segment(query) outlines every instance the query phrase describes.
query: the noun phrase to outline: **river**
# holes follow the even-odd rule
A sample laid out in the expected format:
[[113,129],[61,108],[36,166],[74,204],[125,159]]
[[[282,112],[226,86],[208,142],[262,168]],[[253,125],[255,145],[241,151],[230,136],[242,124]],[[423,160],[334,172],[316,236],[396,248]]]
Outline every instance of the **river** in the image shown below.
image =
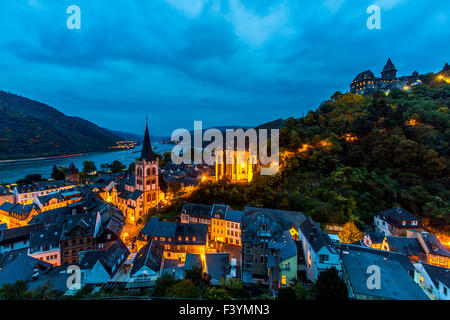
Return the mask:
[[[41,174],[43,179],[49,179],[54,165],[69,167],[72,161],[81,172],[83,166],[83,162],[86,160],[94,161],[98,169],[100,169],[100,164],[111,163],[116,159],[127,166],[135,161],[135,158],[140,156],[141,146],[138,146],[134,149],[119,151],[113,151],[89,153],[71,157],[42,160],[37,160],[24,162],[0,163],[0,182],[7,183],[13,183],[29,174]],[[152,146],[156,147],[155,152],[160,153],[172,150],[173,145],[167,144],[152,143]]]

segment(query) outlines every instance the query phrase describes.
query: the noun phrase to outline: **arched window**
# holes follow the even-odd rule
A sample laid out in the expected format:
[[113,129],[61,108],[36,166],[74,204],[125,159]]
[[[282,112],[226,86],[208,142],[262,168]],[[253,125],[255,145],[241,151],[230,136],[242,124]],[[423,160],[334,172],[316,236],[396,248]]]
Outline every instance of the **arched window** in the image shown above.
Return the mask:
[[151,194],[147,194],[147,202],[150,202],[151,200]]
[[189,241],[189,236],[186,236],[185,239],[186,242]]
[[180,236],[178,236],[178,241],[181,241],[182,239],[182,237]]
[[148,175],[152,174],[150,172],[150,168],[147,168],[147,175]]
[[192,239],[195,243],[196,240],[196,236],[193,236]]
[[156,193],[152,193],[152,200],[155,201],[156,199]]
[[153,167],[152,170],[152,174],[155,175],[156,175],[156,168]]

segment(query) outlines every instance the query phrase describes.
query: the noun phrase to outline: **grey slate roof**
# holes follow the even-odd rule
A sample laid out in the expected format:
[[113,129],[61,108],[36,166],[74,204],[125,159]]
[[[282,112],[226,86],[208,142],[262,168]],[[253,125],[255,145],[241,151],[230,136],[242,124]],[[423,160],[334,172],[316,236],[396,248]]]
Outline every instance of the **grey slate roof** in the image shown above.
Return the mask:
[[[122,262],[125,261],[129,254],[129,252],[122,240],[118,239],[106,250],[92,250],[84,251],[81,255],[79,264],[81,269],[91,269],[95,265],[97,261],[101,261],[100,262],[111,277],[117,272],[120,266],[118,261]],[[115,267],[113,271],[114,265]]]
[[176,224],[172,222],[161,221],[159,217],[151,217],[151,218],[141,231],[142,234],[161,237],[171,237],[173,238],[175,236]]
[[211,276],[212,280],[220,281],[222,278],[226,278],[227,273],[228,274],[229,269],[230,253],[206,253],[205,256],[206,272]]
[[[207,234],[208,232],[206,224],[188,223],[177,223],[176,228],[174,242],[175,244],[186,245],[201,245],[201,244],[205,245],[207,241]],[[195,235],[195,241],[193,240]],[[178,238],[181,237],[181,240]],[[185,238],[188,237],[188,240]]]
[[422,264],[424,268],[436,287],[437,288],[439,287],[438,283],[439,281],[449,288],[450,288],[450,269],[448,268],[436,266],[428,264],[422,263]]
[[143,247],[141,249],[134,259],[132,268],[129,275],[133,276],[137,272],[143,267],[146,266],[152,270],[158,273],[160,270],[163,257],[164,250],[163,246],[156,241],[152,240],[152,241],[148,243]]
[[266,224],[270,230],[272,237],[277,235],[284,231],[293,228],[297,229],[304,222],[306,218],[304,214],[300,212],[281,210],[261,208],[251,207],[246,207],[244,216],[242,218],[242,223],[241,228],[243,229],[242,236],[242,241],[258,241],[257,237],[255,236],[259,227],[262,223]]
[[184,203],[181,212],[182,213],[188,214],[194,217],[211,218],[212,208],[212,206],[208,205],[192,203]]
[[420,256],[426,254],[417,238],[413,238],[393,236],[386,236],[386,240],[389,246],[389,250],[391,251],[403,253],[407,255]]
[[231,209],[227,210],[225,217],[226,220],[235,222],[240,223],[241,223],[242,216],[244,215],[244,211],[230,210]]
[[0,230],[0,244],[4,244],[11,243],[19,241],[25,241],[30,239],[30,236],[33,231],[36,231],[42,229],[42,225],[40,224],[35,224],[31,225],[28,225],[20,227],[7,229],[3,230]]
[[333,243],[326,232],[320,229],[320,225],[316,223],[309,217],[306,221],[301,224],[300,229],[303,234],[307,239],[307,240],[316,253],[323,247],[326,246],[332,248]]
[[[421,220],[408,211],[402,208],[398,207],[393,207],[391,208],[377,213],[377,217],[378,215],[391,224],[395,225],[398,228],[421,228],[422,224]],[[418,221],[417,226],[412,226],[410,221]],[[402,225],[402,221],[408,222],[404,225]]]
[[[419,286],[414,281],[412,276],[414,268],[406,255],[358,246],[348,245],[343,245],[341,254],[344,271],[348,278],[354,293],[377,297],[382,299],[405,300],[428,300],[427,296]],[[370,265],[375,265],[380,268],[381,276],[381,289],[368,289],[367,282],[368,277],[367,270]]]
[[198,254],[187,253],[186,256],[185,261],[184,270],[192,270],[194,266],[201,268],[202,268],[202,263],[200,255]]
[[278,252],[278,256],[280,260],[280,262],[290,258],[297,255],[297,247],[295,242],[292,237],[292,236],[289,231],[285,231],[278,236],[276,238],[269,242],[268,247],[271,249],[277,250]]
[[60,229],[58,225],[54,225],[45,228],[39,229],[41,230],[32,231],[30,237],[30,242],[29,246],[31,250],[36,249],[42,247],[47,246],[52,246],[53,249],[59,247]]
[[41,272],[46,271],[52,268],[51,264],[29,256],[25,254],[22,254],[17,256],[14,260],[9,263],[0,270],[0,287],[7,283],[13,284],[17,281],[21,280],[25,281],[30,280],[33,274],[36,267],[38,267]]

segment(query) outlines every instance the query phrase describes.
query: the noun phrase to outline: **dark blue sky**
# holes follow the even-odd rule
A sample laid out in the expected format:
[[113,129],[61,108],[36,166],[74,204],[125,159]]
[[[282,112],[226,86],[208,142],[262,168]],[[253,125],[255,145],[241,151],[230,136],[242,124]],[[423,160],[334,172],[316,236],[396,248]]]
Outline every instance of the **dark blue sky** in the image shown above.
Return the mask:
[[[401,75],[411,74],[415,69],[421,73],[440,70],[450,55],[450,1],[399,0],[157,0],[15,0],[0,2],[0,89],[19,94],[51,105],[69,115],[77,115],[105,127],[142,134],[145,116],[148,112],[151,135],[170,135],[175,128],[192,128],[194,120],[203,120],[205,127],[228,125],[256,125],[279,118],[298,117],[317,106],[337,90],[348,91],[349,84],[358,72],[370,69],[378,76],[387,58],[391,57]],[[66,26],[66,8],[73,3],[80,6],[82,14],[82,30],[69,30]],[[374,3],[381,7],[381,30],[368,30],[366,7]]]

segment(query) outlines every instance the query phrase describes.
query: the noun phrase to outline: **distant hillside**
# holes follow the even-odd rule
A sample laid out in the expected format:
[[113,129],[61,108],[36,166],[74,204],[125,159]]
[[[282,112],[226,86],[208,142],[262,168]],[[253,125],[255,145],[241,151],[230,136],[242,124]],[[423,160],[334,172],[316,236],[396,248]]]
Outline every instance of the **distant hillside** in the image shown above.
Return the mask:
[[119,137],[124,140],[129,141],[135,141],[139,143],[142,143],[143,141],[143,135],[140,135],[132,133],[114,130],[105,128],[105,130],[106,130]]
[[2,91],[0,91],[0,159],[14,159],[34,157],[42,157],[107,150],[109,146],[114,145],[116,141],[121,140],[117,135],[98,126],[86,120],[76,117],[70,117],[47,105],[16,95]]
[[374,213],[396,206],[401,206],[423,219],[424,225],[450,233],[450,91],[449,76],[445,70],[437,74],[427,74],[420,77],[423,83],[406,90],[392,89],[388,94],[378,91],[372,95],[364,96],[337,92],[328,100],[322,103],[316,111],[311,111],[304,117],[286,119],[280,133],[281,160],[278,174],[271,176],[256,175],[251,184],[232,184],[225,180],[215,183],[203,184],[185,200],[190,202],[213,203],[226,203],[237,209],[251,206],[298,211],[302,211],[321,223],[343,223],[353,221],[361,227],[372,225]]

